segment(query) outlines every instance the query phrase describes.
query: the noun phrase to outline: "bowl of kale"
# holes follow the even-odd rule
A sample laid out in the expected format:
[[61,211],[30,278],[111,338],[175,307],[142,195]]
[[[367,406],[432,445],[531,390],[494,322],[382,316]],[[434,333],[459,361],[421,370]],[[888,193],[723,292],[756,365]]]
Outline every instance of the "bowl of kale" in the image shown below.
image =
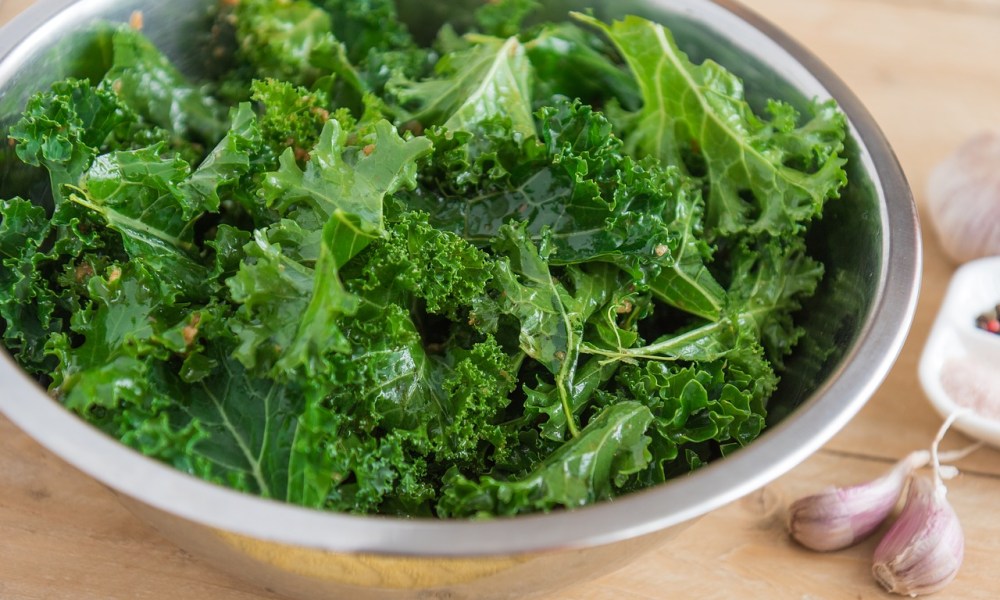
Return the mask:
[[0,225],[0,411],[49,449],[116,491],[124,503],[178,543],[230,570],[295,597],[522,597],[609,571],[677,532],[696,517],[761,487],[814,452],[859,410],[889,369],[906,336],[916,299],[921,252],[912,197],[887,142],[860,103],[829,70],[774,27],[729,2],[548,2],[513,0],[427,4],[392,0],[40,1],[5,30],[0,42]]

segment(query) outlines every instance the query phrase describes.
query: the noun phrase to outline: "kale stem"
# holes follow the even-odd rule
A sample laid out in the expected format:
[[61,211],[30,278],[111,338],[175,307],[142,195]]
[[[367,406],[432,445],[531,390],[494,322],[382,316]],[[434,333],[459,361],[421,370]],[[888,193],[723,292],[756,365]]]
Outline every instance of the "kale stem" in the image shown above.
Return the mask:
[[631,348],[619,348],[615,350],[607,350],[585,344],[581,346],[581,353],[593,354],[607,356],[610,360],[602,362],[605,364],[616,361],[626,361],[632,359],[643,359],[665,361],[679,360],[683,358],[678,351],[698,340],[711,335],[721,327],[727,325],[726,321],[715,321],[692,330],[641,347]]
[[80,188],[67,184],[67,187],[81,193],[82,197],[76,194],[69,194],[69,200],[102,216],[109,226],[120,231],[124,236],[137,237],[132,232],[147,235],[167,243],[181,253],[193,250],[193,244],[182,240],[166,232],[151,226],[136,218],[130,217],[110,207],[95,204],[87,193]]
[[560,398],[566,417],[568,430],[573,438],[579,437],[580,433],[578,426],[576,425],[573,410],[570,401],[569,395],[565,381],[557,381],[557,387],[559,392]]

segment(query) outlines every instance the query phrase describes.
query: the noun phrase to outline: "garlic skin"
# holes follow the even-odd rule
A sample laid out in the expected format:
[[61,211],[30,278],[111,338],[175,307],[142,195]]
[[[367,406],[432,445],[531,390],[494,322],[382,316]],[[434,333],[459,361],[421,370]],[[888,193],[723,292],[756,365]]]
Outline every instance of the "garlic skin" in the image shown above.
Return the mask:
[[988,131],[971,138],[945,159],[932,171],[927,184],[926,208],[943,250],[956,264],[982,257],[1000,255],[1000,131]]
[[820,493],[799,499],[789,507],[788,528],[791,537],[807,548],[818,551],[835,551],[850,546],[871,534],[888,516],[897,504],[907,480],[913,471],[927,464],[931,455],[926,451],[917,451],[902,459],[885,475],[869,482],[845,488],[832,487]]
[[939,591],[955,578],[964,558],[964,534],[957,516],[946,498],[946,487],[921,476],[914,476],[910,484],[906,502],[899,516],[875,550],[872,572],[877,581],[889,592],[912,596]]

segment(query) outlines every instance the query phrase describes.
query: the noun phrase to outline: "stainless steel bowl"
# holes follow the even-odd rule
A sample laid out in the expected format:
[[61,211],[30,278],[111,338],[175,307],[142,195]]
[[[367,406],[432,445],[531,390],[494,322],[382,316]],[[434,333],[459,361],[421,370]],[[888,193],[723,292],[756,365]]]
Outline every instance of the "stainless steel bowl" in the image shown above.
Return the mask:
[[[696,518],[765,485],[809,456],[846,424],[880,384],[900,350],[915,308],[921,259],[916,213],[906,181],[886,140],[862,105],[833,73],[780,31],[729,0],[659,0],[599,1],[558,0],[546,4],[552,14],[590,4],[603,20],[634,12],[666,23],[693,58],[710,56],[743,77],[752,103],[773,95],[802,105],[810,97],[835,98],[850,119],[850,185],[841,199],[832,203],[809,239],[813,250],[827,265],[827,276],[818,294],[802,314],[808,334],[792,360],[771,408],[771,426],[757,441],[733,455],[660,487],[581,510],[482,522],[442,522],[322,513],[244,495],[191,478],[126,448],[65,411],[15,365],[6,353],[0,351],[0,410],[45,447],[117,492],[123,502],[179,545],[244,578],[297,598],[478,598],[526,597],[609,572],[673,535]],[[95,20],[127,21],[133,10],[144,12],[145,32],[188,72],[195,75],[205,67],[202,49],[212,0],[41,0],[0,32],[0,134],[16,116],[29,94],[68,74],[85,74],[100,69],[101,43],[93,27]],[[412,4],[401,11],[426,27],[442,13],[466,14],[473,1]],[[0,194],[22,175],[4,159],[5,146],[0,152]]]

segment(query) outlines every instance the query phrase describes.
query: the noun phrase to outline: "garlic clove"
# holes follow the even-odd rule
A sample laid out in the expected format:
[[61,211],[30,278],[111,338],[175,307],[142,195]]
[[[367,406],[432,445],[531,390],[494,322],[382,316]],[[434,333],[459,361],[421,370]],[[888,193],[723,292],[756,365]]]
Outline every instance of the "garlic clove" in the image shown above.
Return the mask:
[[820,493],[797,500],[789,507],[788,528],[791,536],[804,547],[819,551],[835,551],[850,546],[871,534],[889,515],[898,502],[910,473],[930,462],[930,454],[926,451],[917,451],[899,461],[888,473],[873,481],[845,488],[830,488]]
[[913,596],[932,593],[943,588],[955,578],[964,557],[964,534],[956,514],[946,498],[946,490],[943,485],[937,485],[925,477],[913,476],[904,507],[899,516],[875,550],[872,572],[877,581],[889,592]]
[[986,131],[968,140],[936,166],[929,176],[926,191],[926,208],[943,250],[957,264],[978,258],[1000,254],[1000,170],[996,169],[1000,161],[1000,131]]

